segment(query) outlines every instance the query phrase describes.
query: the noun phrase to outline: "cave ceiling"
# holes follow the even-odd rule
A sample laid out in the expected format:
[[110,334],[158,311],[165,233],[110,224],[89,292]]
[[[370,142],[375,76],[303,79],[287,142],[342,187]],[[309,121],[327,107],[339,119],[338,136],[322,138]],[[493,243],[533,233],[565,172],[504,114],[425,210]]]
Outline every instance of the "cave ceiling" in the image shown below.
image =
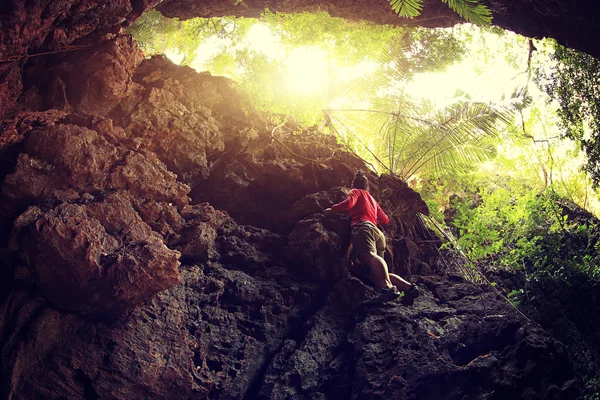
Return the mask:
[[[392,11],[388,1],[380,0],[327,0],[323,1],[309,0],[244,0],[236,5],[234,1],[212,0],[166,0],[156,7],[166,16],[185,19],[196,17],[215,17],[229,15],[248,17],[258,17],[264,9],[287,13],[325,11],[334,17],[340,17],[353,20],[366,20],[381,24],[422,26],[431,28],[452,26],[463,21],[440,0],[425,0],[422,16],[412,19],[400,18]],[[492,11],[494,17],[493,24],[526,36],[535,38],[552,37],[556,39],[562,44],[590,54],[596,57],[600,56],[600,46],[597,39],[600,35],[600,5],[595,0],[576,0],[567,2],[558,0],[483,0]]]

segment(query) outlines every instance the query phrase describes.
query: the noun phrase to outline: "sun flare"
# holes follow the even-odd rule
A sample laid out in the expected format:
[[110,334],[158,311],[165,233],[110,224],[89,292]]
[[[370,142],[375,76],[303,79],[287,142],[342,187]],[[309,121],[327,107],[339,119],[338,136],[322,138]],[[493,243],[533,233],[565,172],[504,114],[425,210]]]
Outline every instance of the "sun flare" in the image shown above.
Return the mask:
[[312,94],[327,91],[328,69],[328,60],[327,53],[322,49],[311,47],[302,47],[292,50],[285,60],[285,64],[287,71],[285,84],[287,88],[301,94]]

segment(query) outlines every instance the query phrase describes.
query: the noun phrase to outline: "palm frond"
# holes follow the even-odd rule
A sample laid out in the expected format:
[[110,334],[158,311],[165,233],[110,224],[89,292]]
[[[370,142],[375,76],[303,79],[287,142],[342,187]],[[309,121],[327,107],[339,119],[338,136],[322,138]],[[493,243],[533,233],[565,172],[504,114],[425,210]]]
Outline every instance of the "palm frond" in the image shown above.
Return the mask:
[[[478,25],[487,26],[491,25],[492,18],[492,14],[490,9],[484,5],[478,0],[442,0],[442,2],[448,4],[449,7],[467,21]],[[390,3],[392,10],[402,17],[413,18],[419,16],[423,8],[423,4],[422,0],[390,0]]]
[[410,75],[412,67],[412,63],[408,60],[407,55],[411,53],[411,47],[413,40],[408,32],[399,35],[384,49],[379,57],[379,61],[383,68],[377,71],[377,76],[378,80],[394,80],[401,81],[407,79]]
[[491,25],[492,17],[491,10],[477,0],[442,0],[443,3],[447,3],[449,7],[467,21],[478,25],[487,26]]
[[482,103],[459,103],[450,106],[443,110],[431,113],[428,117],[432,123],[426,127],[413,126],[412,129],[416,129],[421,133],[418,139],[411,144],[410,154],[398,155],[404,159],[396,164],[403,167],[397,172],[404,180],[417,173],[427,170],[432,171],[442,169],[464,170],[479,162],[488,158],[494,154],[491,140],[499,134],[499,127],[509,123],[514,117],[513,111],[509,109],[497,109]]
[[423,7],[422,0],[390,0],[390,4],[392,8],[399,16],[404,17],[411,18],[415,17],[419,15]]

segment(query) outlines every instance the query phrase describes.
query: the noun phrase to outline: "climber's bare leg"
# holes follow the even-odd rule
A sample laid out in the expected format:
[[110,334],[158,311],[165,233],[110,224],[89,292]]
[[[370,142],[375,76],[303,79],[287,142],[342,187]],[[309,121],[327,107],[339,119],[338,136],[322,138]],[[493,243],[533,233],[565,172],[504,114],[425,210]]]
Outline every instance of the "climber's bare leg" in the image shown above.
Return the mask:
[[407,281],[398,275],[391,273],[389,273],[389,277],[392,284],[398,288],[398,290],[403,291],[410,289],[412,285]]
[[370,278],[375,285],[382,288],[391,288],[394,286],[391,281],[387,266],[385,260],[373,252],[364,252],[359,255],[360,260],[362,262],[370,267]]

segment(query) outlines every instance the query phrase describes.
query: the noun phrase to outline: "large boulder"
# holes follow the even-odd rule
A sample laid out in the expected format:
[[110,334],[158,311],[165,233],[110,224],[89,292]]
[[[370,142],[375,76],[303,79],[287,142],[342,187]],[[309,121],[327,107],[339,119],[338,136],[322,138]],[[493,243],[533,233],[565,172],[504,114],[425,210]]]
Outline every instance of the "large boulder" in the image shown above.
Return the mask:
[[16,220],[13,241],[14,250],[23,253],[35,276],[41,293],[54,306],[67,310],[88,313],[116,313],[124,311],[136,304],[149,299],[162,290],[170,288],[180,282],[178,252],[168,249],[164,244],[161,237],[142,221],[126,197],[116,193],[86,204],[64,204],[45,212],[33,206]]

